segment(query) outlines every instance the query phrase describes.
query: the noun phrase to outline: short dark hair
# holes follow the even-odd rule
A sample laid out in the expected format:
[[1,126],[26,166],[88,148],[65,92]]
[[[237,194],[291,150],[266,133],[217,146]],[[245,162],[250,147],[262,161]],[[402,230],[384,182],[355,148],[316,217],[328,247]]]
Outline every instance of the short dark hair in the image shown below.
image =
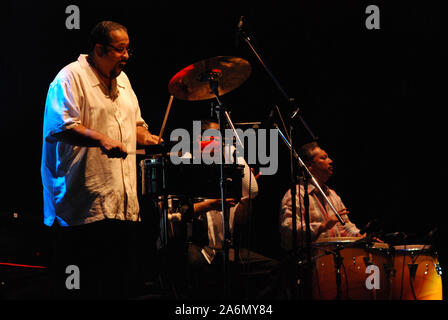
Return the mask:
[[111,43],[110,31],[119,30],[124,30],[126,33],[128,29],[119,23],[111,21],[102,21],[95,25],[91,31],[89,41],[89,47],[90,51],[94,50],[96,44],[106,45]]
[[218,124],[218,121],[214,119],[208,118],[201,120],[201,131],[202,131],[206,130],[210,128],[211,124]]
[[315,141],[313,141],[303,145],[299,148],[297,152],[300,158],[305,162],[312,162],[314,157],[313,150],[317,148],[320,148],[319,144]]

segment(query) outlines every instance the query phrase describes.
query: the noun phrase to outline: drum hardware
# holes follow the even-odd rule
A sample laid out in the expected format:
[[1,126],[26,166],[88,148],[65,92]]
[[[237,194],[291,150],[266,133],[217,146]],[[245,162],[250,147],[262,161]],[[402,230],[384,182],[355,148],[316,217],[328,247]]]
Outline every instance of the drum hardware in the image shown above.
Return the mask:
[[439,263],[435,263],[434,266],[439,277],[440,276],[442,275],[442,269]]
[[341,300],[342,296],[341,271],[341,267],[343,267],[342,263],[344,258],[341,256],[340,251],[343,247],[339,245],[338,246],[334,251],[332,250],[326,250],[325,253],[329,255],[333,255],[333,259],[335,267],[336,277],[336,287],[337,289],[336,300]]
[[392,265],[390,264],[383,264],[383,267],[385,271],[385,273],[388,278],[393,277],[394,277],[396,272]]
[[366,266],[372,265],[372,263],[370,259],[370,257],[363,257],[364,262]]
[[[408,266],[410,278],[413,280],[415,279],[416,272],[417,270],[418,264],[413,263],[411,264],[406,265]],[[427,272],[426,273],[427,275]]]
[[417,300],[417,297],[415,291],[414,285],[415,277],[418,265],[416,264],[408,264],[409,272],[409,282],[413,298],[415,299],[413,300]]

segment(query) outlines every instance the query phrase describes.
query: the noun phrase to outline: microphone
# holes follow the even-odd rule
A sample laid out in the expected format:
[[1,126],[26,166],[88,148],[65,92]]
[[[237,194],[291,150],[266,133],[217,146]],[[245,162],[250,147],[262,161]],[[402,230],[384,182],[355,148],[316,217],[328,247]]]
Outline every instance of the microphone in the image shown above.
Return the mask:
[[300,109],[298,106],[293,112],[293,114],[290,118],[291,120],[295,118],[298,113]]
[[438,227],[437,226],[434,228],[428,233],[427,238],[427,239],[431,239],[438,230]]
[[275,119],[275,106],[270,108],[269,115],[265,118],[262,121],[262,127],[265,127],[270,128],[277,125]]
[[270,123],[271,122],[274,116],[274,108],[271,108],[271,110],[269,114],[269,115],[268,119]]
[[406,239],[407,239],[408,236],[405,233],[401,232],[393,232],[395,233],[390,233],[380,236],[386,240],[391,241],[402,241]]
[[360,234],[364,235],[366,232],[369,233],[370,233],[371,229],[373,229],[373,226],[377,223],[377,219],[373,219],[369,221],[364,227],[360,229]]
[[432,229],[431,229],[424,239],[423,238],[424,243],[429,243],[437,232],[438,231],[438,227],[436,226]]
[[242,32],[244,16],[240,16],[237,26],[237,30],[235,34],[235,47],[238,47],[239,45],[240,37]]

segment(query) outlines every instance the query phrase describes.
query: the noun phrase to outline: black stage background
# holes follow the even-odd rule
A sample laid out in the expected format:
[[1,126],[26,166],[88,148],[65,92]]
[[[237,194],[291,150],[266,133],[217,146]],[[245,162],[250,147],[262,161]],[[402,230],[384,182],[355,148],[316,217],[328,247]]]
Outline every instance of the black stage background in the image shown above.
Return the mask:
[[[245,43],[235,46],[235,34],[239,16],[244,15],[263,57],[288,94],[295,98],[305,119],[335,162],[335,174],[329,184],[340,194],[350,212],[350,219],[360,227],[376,217],[386,232],[404,232],[418,241],[437,225],[438,231],[432,240],[438,249],[443,267],[448,259],[446,240],[446,190],[444,184],[447,174],[444,109],[446,105],[445,88],[447,81],[442,67],[448,56],[443,10],[436,5],[425,2],[394,1],[393,5],[384,1],[359,2],[349,1],[295,1],[288,5],[279,1],[254,3],[189,1],[181,2],[129,1],[108,1],[7,2],[2,5],[1,104],[2,173],[3,189],[0,210],[4,222],[16,211],[23,220],[39,226],[42,220],[42,193],[40,169],[43,110],[48,86],[60,69],[77,58],[80,53],[86,53],[86,41],[92,25],[102,20],[115,20],[127,26],[136,55],[125,71],[129,77],[140,102],[142,112],[152,131],[158,135],[169,98],[167,86],[172,76],[187,65],[203,59],[220,55],[240,56],[251,63],[252,73],[247,82],[222,98],[230,111],[234,122],[265,121],[272,106],[277,103],[285,116],[291,113],[274,84]],[[279,170],[275,176],[262,176],[258,181],[260,193],[254,204],[255,210],[252,228],[252,248],[267,255],[276,256],[278,248],[278,216],[280,199],[289,187],[288,151],[279,140]],[[191,128],[191,121],[210,114],[210,101],[187,102],[174,99],[164,138],[177,127]],[[3,229],[1,248],[37,246],[40,242],[33,232],[16,229],[23,238],[8,242],[7,227]],[[66,7],[72,3],[80,7],[80,30],[69,30],[65,27]],[[367,30],[365,7],[375,3],[380,9],[380,30]],[[309,139],[304,133],[296,136],[297,144]]]

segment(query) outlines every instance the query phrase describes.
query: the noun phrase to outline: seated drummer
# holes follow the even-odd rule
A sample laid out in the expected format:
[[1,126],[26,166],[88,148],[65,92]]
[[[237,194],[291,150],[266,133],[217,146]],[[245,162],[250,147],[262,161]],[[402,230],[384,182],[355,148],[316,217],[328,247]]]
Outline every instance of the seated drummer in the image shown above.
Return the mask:
[[[196,282],[189,297],[200,298],[213,298],[222,297],[221,293],[222,287],[218,279],[222,277],[222,256],[218,253],[222,250],[223,230],[222,222],[221,199],[204,199],[203,201],[195,202],[193,206],[193,227],[191,239],[187,249],[187,255],[190,279]],[[272,298],[275,294],[273,285],[271,288],[275,275],[270,275],[278,263],[274,260],[237,244],[237,248],[230,248],[229,257],[229,262],[236,265],[230,269],[230,285],[232,293],[232,297],[236,298],[238,294],[248,297],[257,298]],[[230,208],[229,213],[229,223],[231,238],[235,240],[235,229],[248,223],[251,212],[251,200],[258,195],[258,186],[256,178],[243,156],[237,156],[236,163],[244,166],[242,182],[242,199],[227,199],[227,204]],[[201,151],[205,153],[205,147],[211,144],[220,145],[219,138],[210,136],[202,136],[203,140],[197,137],[195,143],[199,143]],[[252,274],[252,278],[257,279],[258,288],[252,283],[249,290],[242,288],[244,284],[240,277],[240,271],[247,275]],[[201,120],[201,131],[209,129],[219,130],[218,123],[213,120]],[[230,146],[232,151],[223,153],[227,163],[229,156],[233,156],[234,146]],[[191,154],[187,153],[182,156],[191,158]],[[208,150],[214,150],[209,146]]]
[[[345,225],[341,224],[331,208],[313,183],[309,178],[308,190],[309,198],[309,210],[311,237],[311,241],[314,242],[319,239],[333,237],[362,237],[358,228],[349,220],[347,215],[349,212],[336,192],[325,185],[333,173],[332,161],[324,150],[320,148],[317,142],[312,142],[302,146],[298,151],[298,154],[305,163],[336,210],[341,217],[345,221]],[[292,248],[292,199],[290,190],[288,190],[281,201],[280,218],[280,225],[281,247],[287,251]],[[296,199],[297,209],[297,237],[299,244],[305,237],[306,229],[304,215],[304,204],[303,200],[304,192],[304,186],[299,183],[297,187]],[[300,207],[302,212],[299,214]]]
[[[208,238],[209,242],[203,248],[197,248],[208,263],[211,263],[215,257],[216,251],[222,248],[221,244],[223,237],[221,203],[221,199],[208,199],[194,204],[194,212],[196,217],[206,219],[208,227]],[[238,200],[236,199],[227,199],[227,203],[230,207],[229,214],[229,222],[230,232],[233,233],[233,228],[235,224],[244,224],[249,220],[250,210],[250,206],[249,201],[257,196],[258,192],[258,186],[257,181],[250,168],[242,156],[238,156],[236,160],[237,164],[244,165],[242,184],[242,198]],[[219,124],[213,120],[201,120],[201,131],[209,129],[219,130]],[[220,142],[217,138],[207,136],[204,141],[200,141],[200,147],[203,152],[204,147],[210,144],[214,144],[218,145]],[[224,152],[225,161],[230,160],[226,158],[232,157],[235,148],[231,145],[232,152]],[[190,250],[194,250],[192,247]]]

